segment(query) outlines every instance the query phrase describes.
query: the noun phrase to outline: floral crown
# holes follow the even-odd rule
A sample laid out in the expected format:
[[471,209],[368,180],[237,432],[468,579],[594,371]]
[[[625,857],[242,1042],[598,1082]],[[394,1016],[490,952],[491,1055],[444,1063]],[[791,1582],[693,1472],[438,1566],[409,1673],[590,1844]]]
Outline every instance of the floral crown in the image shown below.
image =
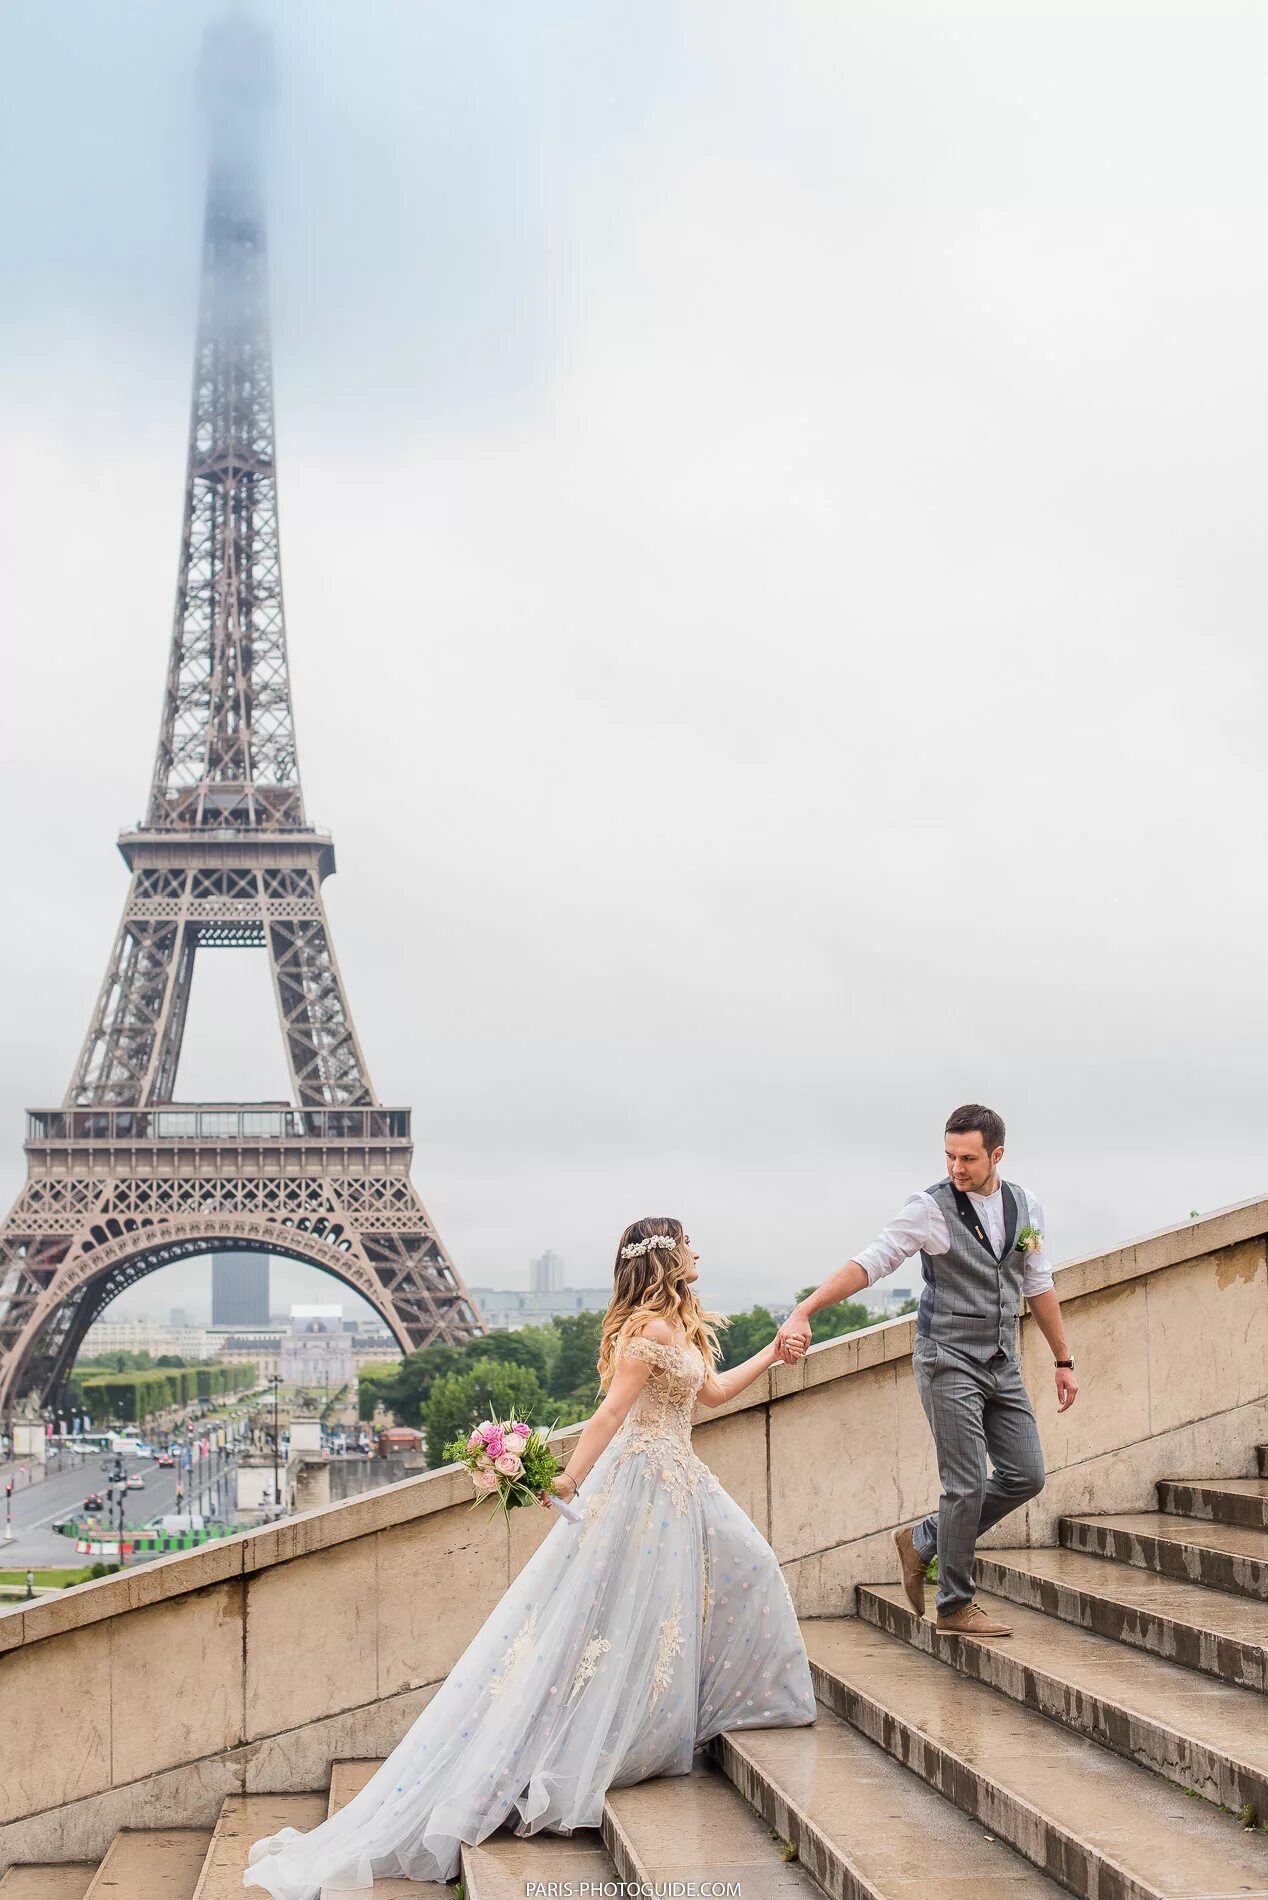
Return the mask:
[[621,1258],[627,1260],[636,1258],[651,1250],[660,1249],[676,1250],[678,1242],[675,1237],[668,1235],[652,1235],[642,1240],[625,1245],[621,1250]]

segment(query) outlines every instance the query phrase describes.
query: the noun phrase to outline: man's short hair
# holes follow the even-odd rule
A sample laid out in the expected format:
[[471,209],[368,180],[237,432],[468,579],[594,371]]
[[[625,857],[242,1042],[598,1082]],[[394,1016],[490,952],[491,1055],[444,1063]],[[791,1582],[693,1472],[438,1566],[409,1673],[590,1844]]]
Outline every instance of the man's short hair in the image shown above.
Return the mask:
[[956,1109],[947,1120],[944,1132],[948,1134],[965,1134],[976,1131],[981,1134],[986,1152],[991,1153],[1005,1145],[1005,1125],[1003,1119],[994,1111],[980,1104],[967,1104]]

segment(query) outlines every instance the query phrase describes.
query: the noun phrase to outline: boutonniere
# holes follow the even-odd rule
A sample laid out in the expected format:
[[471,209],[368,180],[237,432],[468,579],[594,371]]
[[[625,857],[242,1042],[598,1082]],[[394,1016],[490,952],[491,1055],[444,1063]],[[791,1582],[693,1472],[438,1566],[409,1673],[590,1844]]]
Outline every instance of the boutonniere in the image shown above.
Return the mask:
[[1034,1253],[1042,1250],[1044,1244],[1042,1232],[1032,1225],[1025,1225],[1020,1230],[1017,1237],[1015,1250],[1024,1254]]

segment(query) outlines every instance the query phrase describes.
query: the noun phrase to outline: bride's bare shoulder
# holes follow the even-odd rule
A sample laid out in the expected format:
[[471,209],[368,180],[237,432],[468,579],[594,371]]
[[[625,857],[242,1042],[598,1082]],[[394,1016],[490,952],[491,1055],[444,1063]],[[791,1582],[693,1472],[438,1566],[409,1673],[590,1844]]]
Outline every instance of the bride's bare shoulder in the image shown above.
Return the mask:
[[663,1319],[656,1317],[648,1320],[634,1337],[643,1339],[665,1347],[673,1347],[679,1343],[676,1339],[668,1323]]

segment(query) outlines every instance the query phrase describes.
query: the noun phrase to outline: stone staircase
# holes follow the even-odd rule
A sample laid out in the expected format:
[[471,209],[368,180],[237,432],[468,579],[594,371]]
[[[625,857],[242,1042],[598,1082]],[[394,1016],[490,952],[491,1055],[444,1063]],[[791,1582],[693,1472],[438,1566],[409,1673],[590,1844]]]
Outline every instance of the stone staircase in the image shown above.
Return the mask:
[[[1094,1900],[1263,1900],[1268,1891],[1268,1659],[1268,1452],[1259,1451],[1260,1478],[1158,1483],[1158,1512],[1061,1519],[1059,1547],[985,1552],[979,1562],[984,1601],[1014,1624],[1010,1640],[939,1638],[892,1584],[859,1587],[857,1618],[807,1620],[803,1626],[821,1708],[814,1728],[741,1731],[718,1738],[688,1775],[612,1791],[599,1833],[569,1837],[498,1835],[462,1855],[466,1900],[525,1900],[527,1884],[619,1881],[734,1881],[743,1900],[931,1900],[1036,1900],[1065,1891]],[[13,1866],[0,1881],[0,1900],[223,1900],[238,1894],[250,1842],[286,1823],[306,1829],[355,1794],[378,1762],[336,1761],[326,1794],[230,1796],[213,1829],[121,1830],[99,1865]],[[378,1881],[372,1900],[446,1893],[407,1881]]]

